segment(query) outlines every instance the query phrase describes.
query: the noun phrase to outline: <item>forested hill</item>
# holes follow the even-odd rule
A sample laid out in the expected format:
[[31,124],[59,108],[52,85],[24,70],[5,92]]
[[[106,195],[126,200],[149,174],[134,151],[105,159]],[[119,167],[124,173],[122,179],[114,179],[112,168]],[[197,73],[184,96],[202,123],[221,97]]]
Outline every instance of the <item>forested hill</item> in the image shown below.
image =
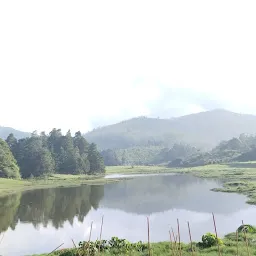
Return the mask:
[[90,142],[96,143],[100,149],[121,149],[139,146],[160,146],[169,147],[176,143],[184,143],[203,148],[211,148],[215,146],[223,140],[227,140],[233,137],[238,137],[241,133],[255,134],[256,130],[256,116],[244,114],[240,114],[220,109],[193,114],[171,119],[162,119],[141,117],[128,120],[115,124],[99,128],[85,134],[85,138]]
[[30,133],[20,131],[10,127],[6,127],[0,126],[0,138],[4,139],[5,140],[11,132],[17,139],[26,138],[24,137],[29,137],[30,135]]

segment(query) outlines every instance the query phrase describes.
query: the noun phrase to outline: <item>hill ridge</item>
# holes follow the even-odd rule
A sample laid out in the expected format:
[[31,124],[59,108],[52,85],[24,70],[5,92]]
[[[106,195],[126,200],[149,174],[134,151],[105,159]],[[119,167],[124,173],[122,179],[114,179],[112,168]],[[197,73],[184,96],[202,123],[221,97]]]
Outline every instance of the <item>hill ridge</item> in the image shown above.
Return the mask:
[[98,128],[84,134],[85,138],[91,142],[95,142],[101,149],[114,148],[127,148],[135,146],[144,146],[151,145],[154,141],[157,145],[170,146],[177,142],[186,143],[201,147],[211,148],[217,145],[220,141],[239,136],[241,133],[254,134],[256,133],[256,115],[238,113],[223,109],[213,109],[215,110],[206,111],[169,119],[148,117],[137,117],[129,119],[113,124]]

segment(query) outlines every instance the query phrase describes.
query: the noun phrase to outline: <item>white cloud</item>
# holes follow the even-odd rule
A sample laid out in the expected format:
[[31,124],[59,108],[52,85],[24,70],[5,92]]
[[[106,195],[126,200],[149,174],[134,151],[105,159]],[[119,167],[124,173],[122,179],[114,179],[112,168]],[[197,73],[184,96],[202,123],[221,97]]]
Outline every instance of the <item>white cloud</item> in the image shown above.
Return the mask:
[[[1,1],[0,6],[0,86],[1,98],[0,105],[1,111],[0,124],[24,130],[49,130],[53,127],[85,131],[91,128],[93,123],[100,122],[106,123],[134,116],[152,114],[154,105],[161,105],[161,93],[167,88],[188,88],[203,93],[231,110],[256,114],[256,104],[254,98],[256,79],[255,75],[256,65],[256,36],[255,32],[256,16],[256,1],[243,2],[234,0],[220,1],[132,1],[127,2],[119,1],[47,1],[16,1]],[[170,95],[170,108],[178,108],[173,102],[182,102],[186,113],[196,109],[204,109],[198,102],[183,102],[184,100],[174,95]]]

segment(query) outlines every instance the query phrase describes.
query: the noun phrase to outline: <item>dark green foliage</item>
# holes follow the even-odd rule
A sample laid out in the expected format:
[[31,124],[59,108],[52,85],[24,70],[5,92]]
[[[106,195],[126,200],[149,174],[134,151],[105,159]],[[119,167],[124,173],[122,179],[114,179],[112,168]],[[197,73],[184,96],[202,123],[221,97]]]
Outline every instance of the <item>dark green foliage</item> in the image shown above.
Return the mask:
[[10,133],[6,140],[7,143],[12,152],[15,153],[15,151],[17,147],[17,140],[14,135],[12,132],[11,135]]
[[223,163],[236,162],[252,161],[256,160],[256,136],[242,134],[237,138],[233,138],[227,141],[223,141],[213,149],[207,152],[202,152],[199,150],[191,151],[189,155],[185,159],[180,157],[171,161],[169,164],[169,167],[189,167]]
[[131,253],[139,252],[143,252],[147,251],[148,246],[144,243],[140,242],[135,243],[131,243],[125,239],[120,239],[117,237],[113,237],[109,240],[101,240],[103,241],[96,240],[95,242],[89,241],[80,242],[79,244],[79,248],[77,250],[73,250],[66,251],[60,250],[58,255],[64,256],[68,256],[71,251],[75,254],[74,255],[86,256],[88,255],[93,256],[98,255],[98,253],[100,248],[100,252],[104,253],[108,253],[111,255],[115,255],[126,254],[131,255]]
[[102,156],[104,160],[105,165],[108,166],[117,166],[121,165],[122,162],[119,160],[117,154],[114,150],[109,149],[107,150],[103,150],[101,153]]
[[255,227],[251,225],[245,224],[246,225],[242,225],[236,230],[239,232],[252,233],[256,233],[256,227]]
[[206,248],[218,245],[218,244],[221,245],[223,244],[223,241],[219,238],[217,238],[215,234],[209,233],[207,233],[202,236],[202,242],[200,242],[197,244],[201,247]]
[[16,155],[17,160],[20,167],[20,171],[23,178],[36,177],[49,174],[54,172],[54,161],[50,152],[47,147],[43,147],[42,137],[38,136],[34,136],[18,141],[17,148],[13,151]]
[[170,149],[168,148],[164,148],[155,159],[154,163],[166,163],[171,161],[175,161],[177,159],[185,159],[193,155],[198,154],[199,150],[195,147],[189,146],[191,145],[181,144],[181,143],[179,144],[175,143]]
[[90,173],[99,172],[103,173],[105,170],[104,162],[103,158],[97,149],[97,148],[96,144],[92,143],[91,145],[90,143],[88,154],[88,159],[90,163]]
[[58,173],[69,174],[103,173],[105,170],[103,159],[97,149],[95,144],[89,144],[81,134],[80,132],[77,132],[73,138],[69,130],[65,136],[63,136],[60,129],[53,129],[48,136],[43,132],[39,136],[35,131],[31,136],[17,141],[13,134],[10,134],[6,140],[20,167],[20,171],[23,178],[36,177],[48,175],[54,172]]
[[0,140],[0,177],[5,178],[18,178],[20,177],[19,168],[15,159],[7,143],[1,139]]

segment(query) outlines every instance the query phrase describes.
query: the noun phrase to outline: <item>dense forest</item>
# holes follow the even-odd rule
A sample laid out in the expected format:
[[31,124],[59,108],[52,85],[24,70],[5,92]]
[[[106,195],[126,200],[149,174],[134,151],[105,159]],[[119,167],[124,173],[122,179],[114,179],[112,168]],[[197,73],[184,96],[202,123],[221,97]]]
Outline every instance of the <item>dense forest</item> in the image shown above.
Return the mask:
[[190,155],[198,153],[200,150],[195,147],[185,144],[179,143],[175,143],[172,147],[150,146],[138,147],[140,146],[123,149],[118,149],[114,150],[110,149],[101,151],[101,153],[104,159],[105,165],[109,166],[128,165],[149,165],[166,164],[171,161],[177,158],[185,158],[190,156]]
[[152,147],[133,147],[125,149],[113,149],[103,150],[101,153],[104,159],[106,165],[153,165],[164,164],[173,167],[187,167],[200,166],[210,164],[226,163],[235,162],[256,161],[256,136],[252,135],[241,134],[239,137],[220,142],[217,146],[209,150],[204,150],[188,144],[180,143],[176,143],[170,147]]
[[187,156],[179,157],[170,161],[169,166],[172,167],[188,167],[205,165],[209,164],[224,163],[239,162],[256,161],[256,136],[250,135],[242,134],[236,138],[235,137],[227,141],[223,141],[216,146],[212,150],[204,152],[200,151],[192,153]]
[[5,141],[0,139],[0,177],[17,178],[21,177],[24,178],[37,177],[47,175],[54,173],[69,174],[87,174],[102,173],[105,171],[105,167],[103,158],[97,149],[96,144],[87,142],[80,132],[76,132],[73,138],[69,130],[66,135],[63,136],[60,129],[53,129],[48,136],[43,131],[39,136],[36,132],[32,133],[30,137],[23,138],[18,140],[11,132]]

